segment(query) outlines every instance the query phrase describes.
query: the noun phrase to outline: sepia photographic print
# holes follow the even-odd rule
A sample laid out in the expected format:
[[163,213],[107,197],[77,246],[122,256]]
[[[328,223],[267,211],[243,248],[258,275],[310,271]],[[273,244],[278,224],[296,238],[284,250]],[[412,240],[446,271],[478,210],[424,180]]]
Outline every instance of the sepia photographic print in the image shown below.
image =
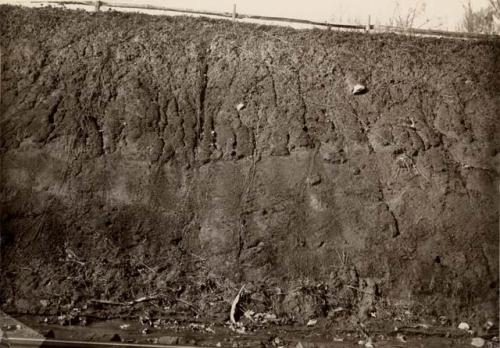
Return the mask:
[[500,8],[500,0],[105,0],[0,0],[0,347],[302,348],[445,347],[499,347]]

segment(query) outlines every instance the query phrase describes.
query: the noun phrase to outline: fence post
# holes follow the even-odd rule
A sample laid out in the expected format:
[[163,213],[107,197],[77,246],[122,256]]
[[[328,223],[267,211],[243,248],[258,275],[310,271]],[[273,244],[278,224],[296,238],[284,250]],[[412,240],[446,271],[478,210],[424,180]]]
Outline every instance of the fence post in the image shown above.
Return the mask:
[[95,12],[99,12],[100,8],[102,4],[101,1],[95,1]]
[[366,31],[369,32],[370,32],[371,28],[371,17],[372,16],[368,15],[368,18],[366,26]]
[[236,0],[234,0],[233,5],[232,20],[235,21],[236,17]]

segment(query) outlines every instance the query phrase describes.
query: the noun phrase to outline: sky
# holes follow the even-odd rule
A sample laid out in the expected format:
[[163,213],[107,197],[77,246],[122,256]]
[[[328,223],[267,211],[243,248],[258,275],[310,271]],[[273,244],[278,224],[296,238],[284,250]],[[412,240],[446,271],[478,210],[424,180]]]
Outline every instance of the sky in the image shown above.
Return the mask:
[[[328,21],[333,23],[350,24],[360,23],[366,24],[370,15],[371,24],[390,24],[390,20],[399,14],[402,18],[409,12],[411,8],[418,7],[423,10],[415,21],[414,27],[450,30],[457,30],[461,20],[467,0],[309,0],[305,1],[289,0],[104,0],[109,2],[151,4],[150,5],[228,12],[232,12],[233,2],[237,1],[237,12],[241,13],[283,17],[289,17],[319,21]],[[474,10],[487,6],[488,0],[470,0]],[[0,3],[28,3],[28,0],[0,0]],[[426,8],[421,8],[423,3]]]

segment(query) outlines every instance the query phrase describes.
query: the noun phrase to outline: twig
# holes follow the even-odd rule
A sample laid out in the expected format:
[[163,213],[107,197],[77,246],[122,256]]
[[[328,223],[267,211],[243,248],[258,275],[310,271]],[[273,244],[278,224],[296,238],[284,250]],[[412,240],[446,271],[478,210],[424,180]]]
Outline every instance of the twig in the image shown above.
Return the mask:
[[196,314],[199,314],[200,310],[194,305],[186,301],[181,299],[176,299],[180,302],[185,304],[191,308]]
[[347,262],[347,258],[346,254],[344,250],[342,252],[342,256],[336,247],[335,250],[340,261],[342,266],[344,267],[345,266]]
[[135,300],[131,301],[132,304],[139,303],[156,299],[159,297],[156,295],[152,295],[154,296],[147,296],[141,297]]
[[208,260],[207,259],[200,256],[191,252],[188,253],[193,256],[199,260],[204,262]]
[[84,262],[74,259],[67,258],[61,261],[70,262],[74,262],[82,266],[85,266],[85,262]]
[[93,299],[89,301],[91,302],[103,304],[112,305],[130,306],[139,303],[153,300],[158,298],[159,297],[155,295],[153,296],[149,296],[141,297],[131,301],[125,302],[119,302],[107,300],[103,300]]
[[90,302],[102,304],[113,305],[130,305],[129,303],[115,302],[116,301],[103,300],[91,299]]
[[141,264],[146,268],[153,273],[157,273],[155,269],[154,269],[149,266],[144,262],[137,257],[133,257],[133,258],[136,262]]
[[349,288],[353,289],[359,292],[360,292],[370,295],[375,295],[375,293],[373,292],[366,291],[354,286],[348,285],[346,284],[345,286]]

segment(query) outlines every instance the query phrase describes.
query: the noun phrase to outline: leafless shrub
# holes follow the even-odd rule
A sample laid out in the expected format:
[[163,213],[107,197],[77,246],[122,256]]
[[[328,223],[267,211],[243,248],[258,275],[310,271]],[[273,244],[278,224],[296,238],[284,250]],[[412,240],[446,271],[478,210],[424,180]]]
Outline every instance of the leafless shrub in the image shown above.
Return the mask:
[[[395,9],[392,17],[389,21],[390,25],[410,31],[412,29],[416,27],[417,20],[425,13],[426,5],[425,1],[418,0],[415,5],[411,7],[406,11],[402,11],[401,5],[399,0],[396,3]],[[430,21],[427,19],[421,23],[417,27],[421,27]]]
[[493,9],[493,15],[500,19],[500,0],[489,0],[489,4],[491,9]]
[[461,25],[461,29],[467,32],[471,33],[494,34],[500,34],[500,24],[495,23],[495,18],[500,21],[500,0],[489,0],[489,7],[474,11],[472,8],[470,0],[464,6],[464,10],[465,10]]

